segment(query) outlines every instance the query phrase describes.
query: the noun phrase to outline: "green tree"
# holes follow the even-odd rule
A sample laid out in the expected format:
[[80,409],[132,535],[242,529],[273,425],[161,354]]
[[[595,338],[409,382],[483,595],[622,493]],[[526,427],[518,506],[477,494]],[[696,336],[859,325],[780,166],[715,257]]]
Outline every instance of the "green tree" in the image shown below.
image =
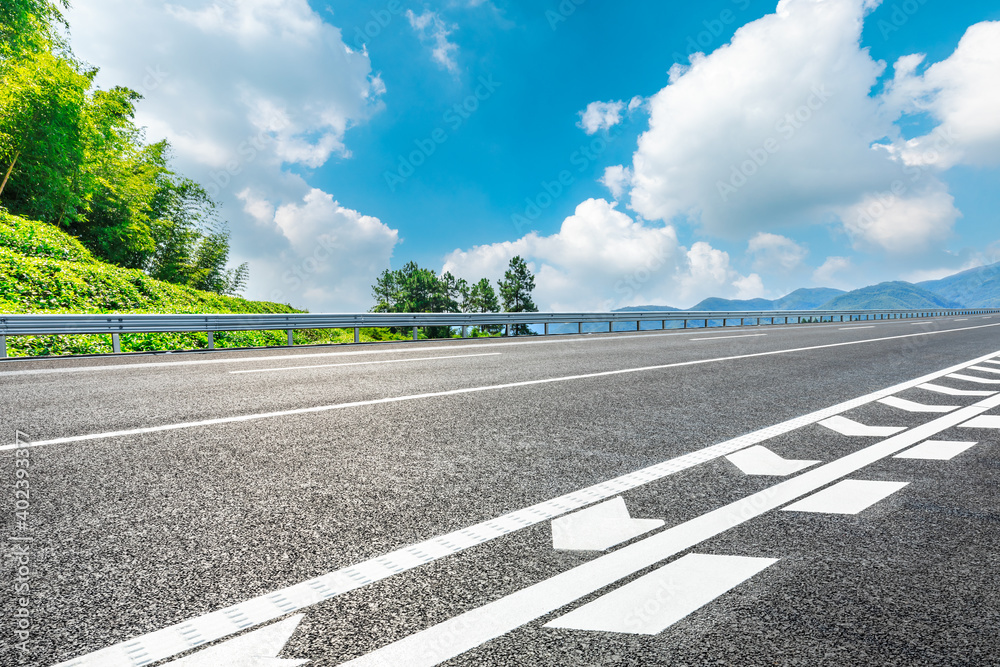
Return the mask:
[[55,3],[45,0],[3,0],[0,4],[0,57],[15,57],[27,51],[39,51],[58,37],[53,29],[55,23],[66,24],[58,7],[68,7],[66,0]]
[[[470,291],[468,303],[469,305],[467,312],[480,313],[491,313],[500,311],[500,307],[496,293],[489,279],[483,278],[472,286]],[[487,325],[479,328],[480,330],[489,334],[494,334],[499,333],[503,328],[499,325]]]
[[[503,280],[498,281],[499,289],[504,311],[513,313],[520,312],[539,312],[532,299],[531,294],[535,286],[535,277],[529,270],[524,259],[519,256],[515,256],[511,259]],[[527,325],[519,324],[514,327],[514,335],[527,335],[531,333]]]
[[[412,313],[453,313],[460,312],[461,305],[459,298],[464,300],[463,291],[468,289],[464,281],[459,281],[449,273],[439,276],[431,270],[422,268],[413,262],[408,262],[403,268],[395,271],[386,270],[380,275],[372,289],[372,294],[376,302],[372,312]],[[451,327],[427,327],[426,334],[429,338],[450,337]]]

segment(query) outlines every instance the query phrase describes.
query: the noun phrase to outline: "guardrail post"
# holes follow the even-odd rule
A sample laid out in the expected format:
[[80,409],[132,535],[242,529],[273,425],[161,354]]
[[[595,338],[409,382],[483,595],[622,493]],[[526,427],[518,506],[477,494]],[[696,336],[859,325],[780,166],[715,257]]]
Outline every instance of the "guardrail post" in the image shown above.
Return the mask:
[[609,327],[608,330],[609,333],[613,332],[613,321],[610,321],[608,327]]
[[419,327],[416,326],[412,327],[412,340],[417,341],[419,338],[418,332],[418,328]]
[[7,358],[7,350],[6,335],[0,335],[0,358]]
[[360,340],[360,328],[355,326],[354,331],[354,342],[359,344]]
[[549,323],[545,323],[544,326],[544,335],[549,335]]
[[214,342],[214,332],[208,330],[207,335],[207,349],[212,350],[215,348]]
[[112,341],[113,353],[118,354],[120,353],[120,342],[118,333],[112,333]]
[[[683,322],[683,327],[684,329],[688,328],[688,320],[685,319]],[[665,319],[663,322],[664,326],[663,328],[665,329]]]
[[[468,327],[463,325],[462,328],[462,338],[467,338],[468,336]],[[548,325],[546,325],[546,334],[548,333],[547,328]]]
[[641,331],[641,321],[637,321],[637,332],[640,331]]
[[288,329],[287,332],[287,343],[289,347],[294,346],[293,331],[292,329]]

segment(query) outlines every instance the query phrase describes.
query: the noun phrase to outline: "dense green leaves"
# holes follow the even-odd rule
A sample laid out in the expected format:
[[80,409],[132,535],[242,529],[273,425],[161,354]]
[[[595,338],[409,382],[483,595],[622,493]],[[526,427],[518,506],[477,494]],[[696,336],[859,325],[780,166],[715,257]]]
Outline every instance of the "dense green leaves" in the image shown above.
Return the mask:
[[12,213],[54,224],[76,236],[97,258],[127,268],[143,269],[160,279],[218,293],[233,294],[242,290],[247,278],[247,265],[228,270],[229,234],[225,223],[218,219],[215,205],[201,187],[169,169],[169,146],[164,142],[146,145],[142,128],[135,124],[135,106],[142,96],[128,88],[92,89],[96,70],[86,69],[59,45],[53,23],[62,19],[55,4],[41,0],[2,0],[0,40],[0,206]]
[[[503,280],[498,281],[503,307],[506,312],[538,312],[538,308],[532,300],[531,294],[535,287],[535,279],[529,270],[524,259],[519,256],[515,256],[511,259]],[[527,325],[519,324],[516,328],[516,335],[525,335],[531,333]]]

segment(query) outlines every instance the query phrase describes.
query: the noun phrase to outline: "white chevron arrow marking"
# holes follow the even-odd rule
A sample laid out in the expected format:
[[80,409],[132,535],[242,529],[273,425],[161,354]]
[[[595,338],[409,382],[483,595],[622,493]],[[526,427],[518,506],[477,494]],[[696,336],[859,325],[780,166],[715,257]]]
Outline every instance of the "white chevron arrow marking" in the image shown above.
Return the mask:
[[725,457],[747,475],[768,476],[787,476],[821,462],[817,460],[793,460],[784,458],[765,447],[758,445],[734,453]]
[[664,520],[632,519],[622,497],[619,496],[591,507],[557,519],[552,520],[553,548],[558,550],[601,551],[663,526]]
[[953,373],[946,376],[947,377],[982,384],[1000,384],[1000,379],[991,379],[972,376],[957,373]]
[[889,396],[878,401],[878,402],[895,408],[914,413],[945,413],[952,412],[962,406],[936,405],[928,405],[911,401],[894,396]]
[[905,430],[905,427],[886,427],[868,426],[842,416],[838,415],[819,422],[819,424],[836,432],[846,436],[857,437],[881,437],[890,436]]
[[918,388],[937,393],[954,396],[964,396],[985,397],[994,395],[997,392],[986,390],[963,390],[930,383],[918,385]]
[[968,370],[974,370],[979,371],[996,374],[1000,374],[1000,369],[993,368],[981,366],[971,366]]
[[292,667],[308,664],[309,660],[297,659],[280,659],[276,657],[295,632],[304,615],[298,614],[279,622],[240,636],[187,657],[167,663],[164,667]]
[[965,423],[960,425],[960,427],[965,428],[1000,429],[1000,416],[994,415],[984,415],[975,418]]

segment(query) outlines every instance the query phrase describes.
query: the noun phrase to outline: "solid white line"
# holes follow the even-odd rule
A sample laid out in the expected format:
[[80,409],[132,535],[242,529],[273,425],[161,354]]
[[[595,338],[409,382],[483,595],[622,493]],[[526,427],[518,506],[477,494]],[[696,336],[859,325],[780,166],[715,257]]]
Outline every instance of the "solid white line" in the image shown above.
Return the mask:
[[996,355],[992,354],[946,369],[708,447],[663,462],[532,506],[359,563],[233,606],[155,631],[58,665],[62,667],[133,667],[129,652],[137,646],[148,653],[151,661],[164,659],[191,649],[186,637],[194,627],[204,643],[227,637],[251,626],[266,623],[298,609],[304,608],[516,531],[557,517],[751,446],[924,383]]
[[[134,435],[243,422],[367,406],[507,389],[613,376],[722,362],[787,354],[925,336],[953,333],[960,330],[938,331],[828,344],[731,356],[584,374],[425,393],[279,411],[202,420],[164,425],[50,439],[33,442],[29,445],[15,444],[0,446],[0,451],[29,447],[35,447]],[[996,352],[978,359],[974,363],[996,356]],[[939,378],[942,374],[936,373],[921,382]],[[1000,325],[992,324],[973,328],[988,328]],[[967,363],[955,367],[959,370],[966,368]],[[965,376],[951,374],[950,377],[964,378]]]
[[705,337],[693,338],[689,339],[692,340],[701,341],[708,340],[716,340],[729,339],[740,338],[755,337],[766,336],[769,334],[763,333],[758,334],[746,334],[726,336]]
[[490,353],[429,357],[407,359],[355,362],[336,364],[328,364],[271,368],[230,371],[230,374],[239,374],[273,372],[283,371],[341,367],[367,365],[406,363],[434,360],[457,359],[492,356],[499,356],[503,354],[498,352],[496,353]]
[[409,667],[434,667],[634,574],[829,484],[999,405],[999,395],[917,427],[678,525],[613,552],[590,561],[536,584],[404,638],[357,659],[345,663],[340,667],[386,667],[405,664]]

